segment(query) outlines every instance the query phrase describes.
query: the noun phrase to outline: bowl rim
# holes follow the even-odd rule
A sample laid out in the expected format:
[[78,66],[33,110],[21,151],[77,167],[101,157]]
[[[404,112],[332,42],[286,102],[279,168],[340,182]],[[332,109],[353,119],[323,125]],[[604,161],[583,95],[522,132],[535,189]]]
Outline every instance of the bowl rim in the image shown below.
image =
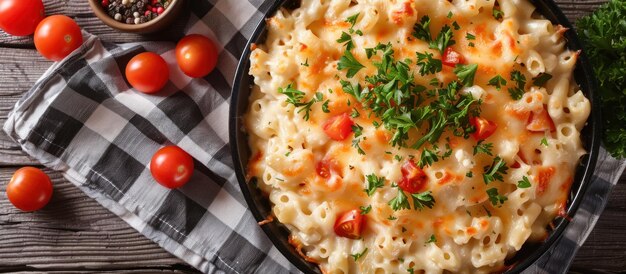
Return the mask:
[[[505,270],[507,274],[520,273],[534,263],[550,249],[563,235],[564,231],[575,215],[578,209],[595,170],[601,141],[601,112],[595,77],[589,61],[572,25],[554,0],[529,0],[544,16],[554,24],[558,24],[568,29],[564,35],[566,42],[566,48],[574,51],[581,50],[576,65],[576,70],[580,70],[581,76],[575,80],[591,103],[591,112],[585,127],[589,132],[587,154],[581,158],[575,173],[581,173],[581,178],[576,175],[575,180],[580,181],[580,185],[575,192],[570,191],[568,199],[567,217],[563,218],[555,217],[553,230],[549,232],[547,239],[539,244],[533,251],[520,262],[515,262]],[[229,112],[229,141],[236,177],[249,209],[257,221],[262,221],[266,219],[255,205],[253,194],[247,188],[249,182],[245,177],[247,163],[241,162],[240,153],[242,149],[250,149],[246,146],[240,148],[238,140],[241,116],[237,112],[239,106],[242,81],[243,77],[252,77],[248,75],[249,57],[251,53],[251,48],[266,31],[266,20],[277,12],[279,8],[287,3],[300,0],[275,0],[263,15],[246,44],[238,63],[231,93]],[[274,245],[292,264],[305,273],[320,273],[319,268],[316,264],[305,262],[291,246],[285,245],[281,235],[276,234],[266,225],[261,225],[262,229]],[[546,16],[546,12],[550,12],[553,18]]]
[[141,24],[127,24],[116,20],[108,15],[104,10],[99,0],[88,0],[91,9],[94,13],[102,22],[108,26],[118,30],[129,32],[143,32],[154,25],[161,21],[166,20],[167,16],[174,13],[174,9],[175,5],[179,5],[183,0],[171,0],[169,8],[164,9],[164,12],[157,17],[157,18]]

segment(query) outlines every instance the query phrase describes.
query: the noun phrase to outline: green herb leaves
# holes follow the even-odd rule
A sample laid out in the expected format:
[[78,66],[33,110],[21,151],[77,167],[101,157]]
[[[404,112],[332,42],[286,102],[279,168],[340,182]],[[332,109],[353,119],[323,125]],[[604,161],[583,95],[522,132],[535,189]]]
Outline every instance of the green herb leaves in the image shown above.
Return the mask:
[[523,176],[523,179],[520,181],[518,181],[517,186],[519,188],[527,188],[531,187],[531,183],[528,178],[529,177]]
[[507,82],[502,76],[498,75],[495,76],[488,81],[488,85],[493,86],[497,89],[495,90],[501,90],[501,87],[506,85],[507,83]]
[[593,13],[578,20],[576,28],[583,44],[585,51],[591,62],[590,66],[593,70],[599,84],[599,92],[602,111],[602,120],[604,132],[603,137],[603,143],[608,151],[615,157],[622,158],[626,157],[626,108],[626,39],[626,29],[624,21],[626,17],[626,6],[623,1],[612,0],[602,6]]
[[517,70],[513,70],[510,74],[511,80],[516,83],[516,87],[512,88],[508,88],[508,91],[512,99],[516,100],[520,100],[525,92],[526,77],[519,71]]
[[420,67],[420,68],[419,72],[421,76],[423,76],[427,74],[433,74],[442,71],[442,61],[438,59],[434,59],[432,53],[424,52],[425,53],[416,52],[417,58],[417,63]]
[[444,25],[435,39],[433,39],[430,30],[430,18],[427,16],[423,16],[418,23],[414,24],[412,35],[417,38],[424,41],[429,43],[429,48],[436,49],[443,55],[446,48],[450,46],[455,44],[455,40],[453,38],[453,33],[449,25]]
[[346,77],[351,78],[360,70],[365,67],[361,63],[360,64],[349,50],[345,50],[344,54],[340,59],[338,65],[338,69],[341,70],[347,69],[346,76]]
[[[422,210],[425,208],[433,208],[435,203],[435,199],[432,195],[431,191],[425,191],[425,192],[409,194],[413,201],[413,210]],[[407,196],[403,190],[397,185],[393,183],[392,187],[396,187],[398,191],[396,197],[389,201],[388,203],[392,209],[392,210],[396,211],[404,209],[412,209]]]
[[547,73],[541,73],[536,77],[532,78],[533,82],[533,85],[536,86],[542,87],[553,77],[551,74]]
[[486,191],[488,195],[489,201],[493,204],[491,205],[501,207],[508,198],[505,196],[499,194],[497,189],[495,188],[491,188]]
[[378,177],[374,174],[368,174],[370,175],[366,175],[366,181],[367,185],[366,189],[364,189],[368,196],[372,196],[378,188],[382,188],[384,185],[384,181],[385,181],[384,177]]
[[498,181],[503,181],[503,175],[508,173],[507,172],[508,168],[505,163],[503,159],[502,159],[498,156],[496,156],[493,161],[493,163],[489,166],[485,166],[484,168],[484,172],[483,177],[485,184],[489,184],[489,183],[497,180]]
[[303,119],[309,121],[310,111],[314,103],[318,102],[323,100],[323,94],[319,92],[315,94],[314,98],[307,102],[302,102],[302,99],[304,99],[305,93],[297,89],[293,88],[293,84],[289,84],[286,88],[279,88],[278,92],[287,96],[286,102],[293,105],[297,108],[300,107],[297,113],[305,112]]
[[478,66],[477,64],[473,64],[463,65],[459,64],[455,66],[454,72],[457,76],[462,84],[467,87],[473,86],[474,79]]

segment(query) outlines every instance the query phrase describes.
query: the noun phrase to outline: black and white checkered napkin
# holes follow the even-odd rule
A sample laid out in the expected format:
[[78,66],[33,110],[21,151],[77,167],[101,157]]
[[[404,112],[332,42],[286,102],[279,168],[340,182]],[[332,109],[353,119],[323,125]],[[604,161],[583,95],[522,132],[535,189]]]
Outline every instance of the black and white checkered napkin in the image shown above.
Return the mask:
[[[228,100],[238,58],[253,30],[273,1],[251,0],[193,0],[191,18],[185,29],[186,34],[199,33],[211,38],[220,45],[218,68],[204,79],[189,79],[177,69],[172,43],[135,43],[118,45],[103,43],[96,37],[84,32],[85,44],[63,61],[54,64],[19,101],[7,119],[4,129],[29,154],[46,166],[63,172],[66,178],[90,196],[168,251],[205,273],[285,273],[298,271],[278,251],[263,233],[248,210],[236,181],[228,146]],[[595,176],[578,213],[555,248],[542,257],[529,271],[554,273],[565,270],[594,225],[608,198],[609,189],[618,181],[625,165],[602,152]],[[169,190],[155,183],[147,166],[154,152],[165,144],[176,144],[194,156],[196,169],[191,182],[177,190]],[[164,57],[170,67],[170,81],[160,93],[148,95],[133,91],[124,80],[123,71],[130,58],[143,51],[154,51]]]

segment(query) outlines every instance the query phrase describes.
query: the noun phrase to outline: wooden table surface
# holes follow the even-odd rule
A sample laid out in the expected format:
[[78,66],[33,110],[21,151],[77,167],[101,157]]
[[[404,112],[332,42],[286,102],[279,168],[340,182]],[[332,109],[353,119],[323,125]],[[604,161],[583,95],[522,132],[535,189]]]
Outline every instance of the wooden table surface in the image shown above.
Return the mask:
[[[73,272],[79,273],[92,272],[177,272],[192,273],[197,271],[179,259],[171,255],[143,236],[64,179],[59,172],[45,169],[53,181],[54,193],[52,200],[44,209],[33,213],[23,213],[14,208],[6,198],[5,191],[6,185],[15,170],[24,165],[38,166],[37,162],[21,151],[19,146],[7,137],[4,131],[0,134],[0,272],[20,271]],[[612,273],[626,270],[626,176],[623,176],[612,192],[608,206],[587,241],[577,254],[571,270],[584,273]],[[16,102],[51,64],[36,53],[31,37],[10,37],[0,30],[0,123],[4,123],[8,113]],[[177,40],[176,32],[184,27],[185,15],[169,28],[157,34],[143,36],[118,32],[104,25],[91,13],[86,0],[44,0],[47,15],[64,14],[73,17],[84,30],[99,36],[102,40],[116,42],[130,42],[148,40]],[[556,0],[571,22],[589,12],[605,1],[601,0]]]

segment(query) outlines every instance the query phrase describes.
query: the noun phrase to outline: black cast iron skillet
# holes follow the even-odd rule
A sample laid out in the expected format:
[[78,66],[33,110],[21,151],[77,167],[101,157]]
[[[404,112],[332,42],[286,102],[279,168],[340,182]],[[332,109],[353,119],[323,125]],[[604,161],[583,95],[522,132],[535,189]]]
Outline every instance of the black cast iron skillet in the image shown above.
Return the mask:
[[[250,47],[252,43],[261,44],[265,41],[266,31],[266,19],[274,15],[279,8],[293,9],[299,6],[300,0],[278,0],[273,3],[264,17],[259,23],[247,44],[239,62],[231,95],[229,123],[230,145],[237,178],[245,198],[252,213],[257,221],[261,221],[271,214],[271,205],[267,198],[254,186],[256,182],[247,181],[245,175],[250,153],[242,119],[242,115],[246,112],[253,79],[248,73],[250,64],[249,59],[251,51]],[[596,94],[596,86],[591,67],[583,50],[577,62],[574,77],[584,93],[591,102],[591,114],[586,125],[581,134],[584,146],[589,153],[582,158],[574,179],[567,204],[567,215],[573,218],[582,200],[583,195],[592,177],[597,158],[600,141],[600,113],[599,100]],[[509,267],[506,273],[518,273],[527,268],[551,247],[562,234],[569,223],[569,218],[558,217],[553,223],[554,227],[543,243],[526,243],[514,257],[506,261]],[[281,253],[300,270],[306,273],[321,273],[317,265],[305,261],[288,242],[289,231],[279,222],[275,221],[262,226],[263,230]],[[555,24],[559,24],[569,29],[565,34],[568,48],[575,51],[582,48],[572,26],[556,4],[551,0],[531,0],[536,7],[538,12]]]

